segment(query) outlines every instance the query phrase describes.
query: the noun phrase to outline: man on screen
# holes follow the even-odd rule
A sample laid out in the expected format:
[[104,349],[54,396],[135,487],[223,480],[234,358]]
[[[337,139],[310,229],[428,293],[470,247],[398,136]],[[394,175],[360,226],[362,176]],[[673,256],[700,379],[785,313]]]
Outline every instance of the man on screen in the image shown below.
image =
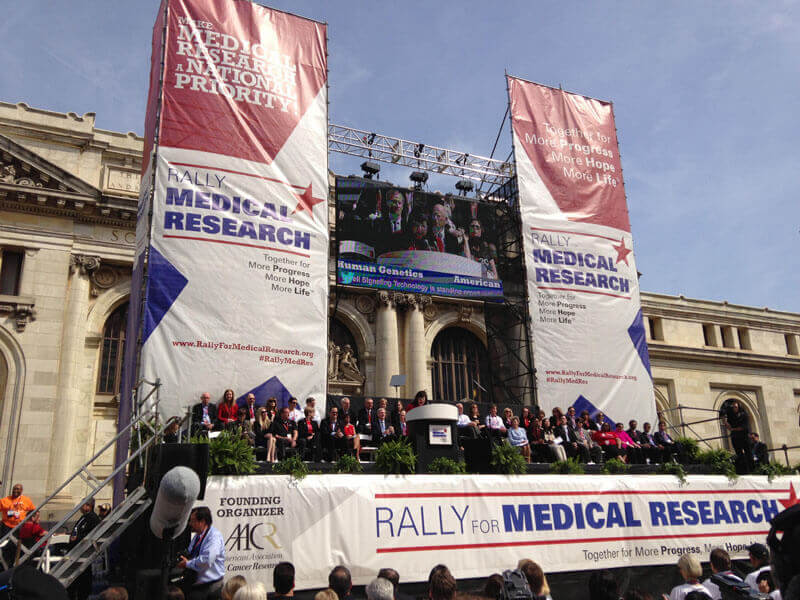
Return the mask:
[[405,248],[407,244],[407,212],[405,208],[405,198],[401,190],[392,190],[387,194],[386,209],[382,214],[376,211],[370,218],[374,221],[375,248],[379,254]]
[[431,247],[434,251],[443,252],[464,256],[471,258],[469,246],[466,242],[466,237],[463,229],[456,227],[450,218],[448,208],[442,203],[437,203],[433,205],[431,213],[431,231],[429,235]]
[[484,231],[481,222],[477,219],[471,219],[469,226],[469,241],[468,246],[470,254],[473,260],[482,264],[485,277],[491,279],[498,279],[496,268],[496,259],[497,253],[494,245],[489,243],[483,239],[483,235]]

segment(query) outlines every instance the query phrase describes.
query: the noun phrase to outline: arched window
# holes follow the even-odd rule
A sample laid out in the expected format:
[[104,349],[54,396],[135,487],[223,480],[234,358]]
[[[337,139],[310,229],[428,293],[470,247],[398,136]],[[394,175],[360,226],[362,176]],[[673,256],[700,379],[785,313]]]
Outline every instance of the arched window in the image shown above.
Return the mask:
[[436,337],[432,346],[433,369],[432,374],[433,399],[455,402],[466,399],[481,399],[481,387],[486,389],[488,385],[487,367],[488,363],[486,349],[476,336],[464,329],[453,327],[442,330]]
[[121,380],[121,373],[129,304],[126,302],[118,307],[108,318],[104,327],[97,387],[97,394],[118,394]]
[[755,417],[745,402],[739,398],[733,397],[728,397],[722,404],[719,409],[721,433],[724,448],[732,451],[733,447],[730,440],[730,434],[725,425],[727,422],[725,416],[731,408],[731,404],[735,401],[739,404],[740,410],[744,412],[747,416],[748,424],[748,428],[750,432],[758,432],[758,429]]
[[358,348],[354,337],[348,328],[339,321],[335,319],[330,323],[329,335],[329,339],[335,343],[338,347],[343,348],[347,345],[351,347],[354,357],[358,359]]

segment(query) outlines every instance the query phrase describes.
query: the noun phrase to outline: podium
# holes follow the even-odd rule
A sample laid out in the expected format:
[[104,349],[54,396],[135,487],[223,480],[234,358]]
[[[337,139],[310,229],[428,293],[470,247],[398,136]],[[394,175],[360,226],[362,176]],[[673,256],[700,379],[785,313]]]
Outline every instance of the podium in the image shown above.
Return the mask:
[[459,449],[456,422],[458,418],[458,410],[453,404],[435,403],[417,407],[407,413],[406,418],[409,434],[409,438],[417,455],[417,473],[426,473],[429,465],[435,458],[442,457],[458,460],[459,456]]

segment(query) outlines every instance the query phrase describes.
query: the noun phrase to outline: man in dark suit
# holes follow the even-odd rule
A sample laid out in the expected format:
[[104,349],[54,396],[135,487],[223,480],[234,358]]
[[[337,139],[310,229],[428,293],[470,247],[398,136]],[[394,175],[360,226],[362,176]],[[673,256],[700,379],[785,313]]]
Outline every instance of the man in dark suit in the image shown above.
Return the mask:
[[314,408],[306,406],[304,413],[304,418],[297,423],[298,439],[298,445],[300,456],[304,458],[308,455],[316,462],[321,461],[321,453],[322,449],[320,441],[319,425],[314,420]]
[[320,423],[320,439],[323,452],[323,459],[332,461],[337,460],[339,455],[345,448],[345,441],[341,423],[338,418],[339,412],[338,407],[332,406],[329,411],[328,416]]
[[194,405],[192,409],[192,435],[202,434],[207,435],[209,431],[212,431],[217,419],[217,412],[216,405],[210,402],[210,395],[207,391],[201,394],[201,402]]
[[759,434],[755,432],[751,432],[749,435],[749,439],[753,465],[757,468],[758,466],[769,464],[769,459],[767,446],[759,440]]
[[447,209],[444,204],[438,203],[433,205],[431,213],[431,226],[429,236],[429,242],[433,251],[443,252],[470,257],[468,244],[466,242],[466,236],[463,230],[455,227],[449,217]]
[[589,455],[588,448],[579,442],[578,438],[573,428],[569,426],[568,421],[566,416],[562,414],[560,417],[558,426],[554,430],[554,435],[561,438],[561,444],[569,457],[573,457],[578,456],[580,461],[584,463],[589,462]]
[[376,420],[373,426],[373,431],[372,440],[374,445],[378,446],[384,442],[396,439],[394,428],[390,423],[387,417],[385,408],[379,408],[376,416]]
[[297,447],[297,442],[298,432],[295,423],[289,419],[289,407],[283,407],[280,411],[278,417],[272,422],[270,431],[276,444],[277,456],[280,459],[284,459],[286,448],[293,448]]
[[661,463],[669,460],[669,453],[665,456],[665,448],[656,441],[654,435],[651,431],[651,426],[648,421],[643,424],[643,431],[640,432],[638,440],[645,458],[650,460],[651,463]]
[[409,238],[407,230],[407,211],[405,207],[405,198],[401,190],[391,190],[387,194],[385,211],[381,214],[373,214],[374,222],[375,249],[378,255],[392,251],[406,249],[409,244]]
[[349,397],[346,396],[341,398],[340,402],[339,419],[340,423],[344,424],[345,415],[350,415],[350,422],[355,425],[356,421],[356,416],[354,412],[351,408],[351,402]]
[[367,396],[364,400],[364,407],[359,410],[358,413],[356,422],[357,432],[372,435],[373,409],[373,398]]
[[682,447],[672,439],[666,429],[666,424],[664,421],[660,421],[658,425],[658,431],[655,433],[654,438],[657,444],[663,448],[664,454],[664,460],[666,463],[673,454],[677,456],[678,461],[682,463],[684,462],[683,458]]

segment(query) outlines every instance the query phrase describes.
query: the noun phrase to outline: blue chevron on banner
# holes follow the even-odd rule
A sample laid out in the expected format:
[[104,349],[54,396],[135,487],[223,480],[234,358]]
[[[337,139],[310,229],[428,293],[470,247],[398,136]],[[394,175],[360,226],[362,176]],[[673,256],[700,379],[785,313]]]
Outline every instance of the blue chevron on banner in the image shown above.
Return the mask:
[[173,266],[156,248],[151,246],[149,256],[148,284],[142,336],[142,345],[148,339],[188,283],[188,279]]
[[642,312],[641,308],[637,313],[632,324],[628,327],[628,333],[634,346],[648,373],[652,377],[648,350]]
[[249,390],[237,398],[237,403],[240,407],[246,405],[246,396],[251,393],[256,397],[255,406],[265,406],[267,401],[271,397],[275,397],[277,401],[277,405],[279,409],[288,405],[288,399],[292,396],[288,389],[286,388],[277,376],[273,376],[257,386]]

